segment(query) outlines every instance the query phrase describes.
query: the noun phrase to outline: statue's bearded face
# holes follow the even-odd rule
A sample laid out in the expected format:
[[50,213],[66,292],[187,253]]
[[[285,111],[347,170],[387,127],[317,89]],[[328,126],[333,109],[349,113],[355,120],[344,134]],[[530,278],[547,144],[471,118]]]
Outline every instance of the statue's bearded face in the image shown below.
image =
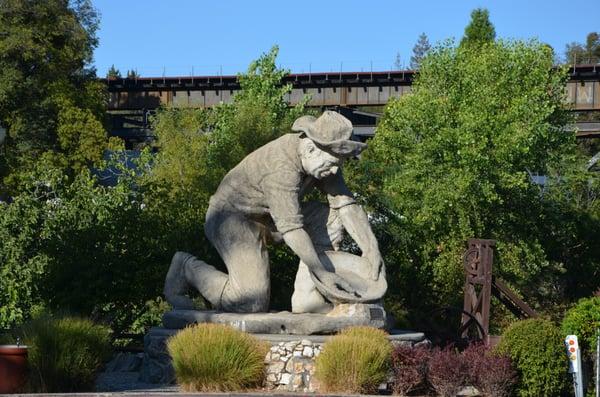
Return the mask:
[[327,152],[319,148],[308,138],[301,139],[301,146],[300,150],[303,169],[308,174],[318,179],[325,178],[336,173],[342,164],[342,159],[338,158]]

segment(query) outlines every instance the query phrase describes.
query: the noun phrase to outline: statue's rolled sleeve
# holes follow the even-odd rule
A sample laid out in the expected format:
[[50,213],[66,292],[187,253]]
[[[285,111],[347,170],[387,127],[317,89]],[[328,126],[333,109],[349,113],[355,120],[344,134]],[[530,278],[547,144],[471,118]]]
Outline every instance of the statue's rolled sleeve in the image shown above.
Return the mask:
[[298,181],[299,177],[298,173],[288,172],[279,172],[266,176],[262,182],[262,189],[272,218],[278,231],[283,234],[293,230],[302,228],[304,224],[299,201],[299,185]]

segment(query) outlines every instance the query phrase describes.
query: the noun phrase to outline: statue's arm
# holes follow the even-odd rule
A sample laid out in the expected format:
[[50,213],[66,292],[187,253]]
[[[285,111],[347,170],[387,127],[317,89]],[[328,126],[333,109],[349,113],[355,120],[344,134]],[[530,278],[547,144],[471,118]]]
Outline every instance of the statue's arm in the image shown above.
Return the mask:
[[369,274],[371,279],[377,280],[379,276],[383,262],[379,249],[377,241],[371,228],[366,214],[362,208],[356,203],[339,208],[339,214],[345,229],[354,240],[363,252],[363,256],[368,259],[372,266]]
[[312,242],[307,232],[301,228],[288,231],[283,234],[283,238],[286,244],[298,255],[300,259],[321,282],[332,287],[336,286],[341,289],[352,294],[353,290],[348,283],[336,274],[326,270],[320,260]]
[[371,229],[366,213],[356,202],[351,191],[349,190],[344,181],[341,169],[339,169],[337,173],[320,181],[319,188],[328,195],[328,200],[331,208],[338,210],[344,227],[360,248],[365,258],[367,258],[371,266],[369,273],[370,279],[377,280],[382,273],[383,261],[379,249],[377,241]]

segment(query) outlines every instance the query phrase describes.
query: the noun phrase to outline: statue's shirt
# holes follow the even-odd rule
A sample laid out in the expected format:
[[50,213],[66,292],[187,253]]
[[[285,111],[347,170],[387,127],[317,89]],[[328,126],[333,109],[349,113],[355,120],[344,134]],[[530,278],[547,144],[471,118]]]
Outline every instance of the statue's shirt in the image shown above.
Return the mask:
[[355,202],[352,194],[345,184],[340,167],[337,173],[325,178],[318,180],[304,172],[298,150],[300,142],[300,134],[287,134],[255,150],[245,158],[224,177],[216,192],[211,198],[211,206],[218,205],[234,210],[256,219],[270,215],[278,231],[283,233],[304,227],[300,204],[301,198],[315,186],[327,195],[330,207],[336,209]]

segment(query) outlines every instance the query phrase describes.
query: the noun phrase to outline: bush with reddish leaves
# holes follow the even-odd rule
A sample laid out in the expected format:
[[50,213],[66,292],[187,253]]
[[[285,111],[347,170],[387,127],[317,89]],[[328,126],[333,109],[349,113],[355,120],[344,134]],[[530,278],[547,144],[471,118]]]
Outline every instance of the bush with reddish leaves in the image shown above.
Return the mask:
[[443,349],[434,349],[431,353],[428,365],[428,379],[431,386],[436,393],[442,397],[453,397],[465,386],[469,383],[469,378],[468,373],[469,367],[463,356],[456,351],[454,347],[450,346]]
[[393,390],[394,394],[404,396],[413,391],[422,390],[427,388],[427,369],[431,351],[428,347],[422,347],[412,348],[406,345],[400,345],[394,348],[392,355],[392,367],[394,378]]
[[509,357],[491,352],[484,344],[472,344],[463,351],[462,357],[468,369],[468,383],[474,386],[486,397],[510,397],[517,382],[517,374]]

